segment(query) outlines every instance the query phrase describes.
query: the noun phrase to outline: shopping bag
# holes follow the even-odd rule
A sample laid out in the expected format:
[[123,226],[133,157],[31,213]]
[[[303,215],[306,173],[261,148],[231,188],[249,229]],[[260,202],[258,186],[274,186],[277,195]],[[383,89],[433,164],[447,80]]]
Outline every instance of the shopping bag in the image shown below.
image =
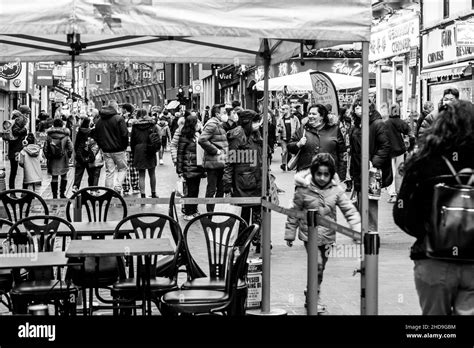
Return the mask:
[[181,197],[185,197],[186,195],[186,187],[185,180],[182,178],[181,178],[177,181],[176,186],[176,196]]
[[[298,161],[301,151],[301,149],[300,149],[297,154],[290,159],[287,164],[287,170],[290,171],[296,169]],[[302,138],[303,137],[305,137],[305,134],[306,130],[304,129]]]

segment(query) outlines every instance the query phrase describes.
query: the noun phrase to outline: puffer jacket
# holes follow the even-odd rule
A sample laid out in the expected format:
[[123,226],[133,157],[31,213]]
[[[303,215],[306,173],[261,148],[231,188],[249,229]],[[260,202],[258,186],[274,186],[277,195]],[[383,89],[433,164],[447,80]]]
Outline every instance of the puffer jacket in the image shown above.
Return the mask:
[[420,127],[419,128],[418,133],[418,137],[420,138],[424,136],[427,129],[429,129],[434,122],[438,115],[439,114],[437,110],[434,110],[426,116],[423,120]]
[[412,149],[406,147],[402,134],[408,136],[410,140],[410,144],[414,146],[414,136],[408,123],[403,120],[397,115],[391,115],[387,121],[385,121],[387,131],[387,135],[391,146],[391,151],[390,155],[392,159],[395,157],[400,156],[410,149]]
[[86,165],[80,161],[82,160],[79,160],[78,151],[81,147],[82,149],[86,147],[86,144],[91,134],[91,128],[87,127],[84,128],[79,128],[76,137],[74,145],[74,150],[76,155],[75,158],[75,166],[78,167],[82,167]]
[[262,152],[263,140],[259,131],[252,132],[248,137],[242,127],[238,127],[228,132],[229,144],[229,148],[228,165],[225,167],[223,179],[225,192],[229,192],[232,187],[233,197],[261,197],[262,187],[262,164],[263,150]]
[[33,144],[29,144],[23,148],[20,152],[19,160],[19,164],[24,170],[24,176],[23,183],[28,184],[37,183],[41,183],[42,179],[41,163],[43,159],[41,148],[39,145]]
[[99,118],[95,126],[96,132],[96,139],[99,146],[104,153],[113,153],[125,151],[129,143],[129,132],[124,118],[116,112],[114,108],[110,106],[103,107],[99,114]]
[[[319,153],[329,153],[335,161],[336,167],[336,171],[339,177],[343,179],[346,175],[347,165],[345,157],[347,150],[344,138],[338,126],[333,124],[327,124],[318,130],[306,124],[298,130],[288,145],[288,151],[296,155],[300,149],[301,149],[296,168],[299,171],[309,168],[311,165],[313,157]],[[304,132],[308,142],[300,148],[297,145],[298,141],[302,138]]]
[[[299,130],[301,125],[299,120],[297,116],[291,115],[290,117],[286,118],[282,117],[278,120],[276,128],[277,128],[277,131],[280,135],[282,140],[290,139],[295,136],[295,133]],[[291,124],[291,134],[287,136],[286,131],[285,120],[290,120]]]
[[[293,201],[293,208],[299,210],[318,209],[323,217],[329,220],[336,221],[337,212],[335,207],[338,206],[352,229],[356,231],[360,232],[361,228],[361,218],[359,213],[355,207],[345,194],[345,192],[334,180],[323,188],[319,188],[312,180],[311,174],[309,170],[305,170],[295,175],[296,192]],[[296,230],[299,226],[298,238],[303,241],[308,241],[308,230],[306,218],[302,220],[296,218],[288,217],[285,232],[285,240],[290,241],[295,240]],[[318,226],[318,245],[333,244],[336,240],[336,231],[322,226]],[[322,204],[320,200],[322,197]]]
[[170,149],[172,160],[172,161],[175,165],[177,164],[178,148],[179,141],[181,133],[181,128],[178,128],[174,133],[173,137],[170,143]]
[[148,151],[148,146],[150,145],[149,136],[152,133],[160,133],[153,119],[149,116],[145,116],[133,124],[132,128],[130,145],[133,156],[133,166],[139,169],[147,169],[156,167],[157,163],[156,152]]
[[204,174],[204,170],[202,166],[197,166],[197,140],[200,133],[196,133],[195,139],[190,139],[183,136],[179,137],[177,156],[177,173],[182,174],[184,178],[193,178],[200,177]]
[[[228,152],[228,142],[225,130],[221,123],[216,117],[212,117],[205,125],[198,141],[204,151],[203,165],[205,169],[223,169],[226,163],[226,159]],[[217,155],[218,150],[220,150],[222,154]]]
[[14,159],[16,154],[20,152],[23,147],[22,143],[26,136],[28,132],[27,127],[28,120],[23,116],[18,116],[15,121],[12,127],[12,135],[18,139],[9,141],[8,151],[8,155],[9,159]]
[[[48,173],[54,176],[63,175],[67,174],[69,169],[69,160],[72,155],[73,150],[73,146],[70,137],[70,132],[68,128],[53,127],[47,130],[47,138],[54,139],[57,139],[64,142],[64,149],[65,154],[60,158],[48,158],[48,139],[47,140],[43,149],[44,154],[48,161]],[[64,140],[62,139],[67,138]]]

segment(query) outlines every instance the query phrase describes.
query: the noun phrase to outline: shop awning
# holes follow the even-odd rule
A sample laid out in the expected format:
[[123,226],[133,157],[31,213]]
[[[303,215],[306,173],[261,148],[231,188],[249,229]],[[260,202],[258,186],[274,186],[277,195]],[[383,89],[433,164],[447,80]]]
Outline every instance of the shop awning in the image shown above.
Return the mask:
[[461,62],[463,63],[458,63],[447,66],[440,67],[428,69],[423,69],[421,72],[421,80],[425,80],[433,78],[443,77],[455,75],[467,75],[472,74],[469,62]]

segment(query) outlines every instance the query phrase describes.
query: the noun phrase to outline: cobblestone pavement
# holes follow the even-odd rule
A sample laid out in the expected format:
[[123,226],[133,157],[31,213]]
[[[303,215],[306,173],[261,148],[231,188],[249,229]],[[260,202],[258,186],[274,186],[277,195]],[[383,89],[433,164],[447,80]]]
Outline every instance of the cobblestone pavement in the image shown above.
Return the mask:
[[[380,315],[421,315],[413,279],[412,262],[409,258],[409,248],[414,239],[401,231],[392,221],[392,204],[387,203],[388,195],[383,193],[379,206],[379,230],[381,242],[379,261],[379,289],[378,306]],[[283,239],[286,216],[272,212],[271,228],[272,240],[271,275],[271,309],[283,309],[290,315],[306,315],[303,291],[306,285],[307,271],[307,259],[302,241],[296,241],[292,248],[287,247]],[[353,277],[353,272],[360,264],[357,254],[352,254],[359,249],[359,245],[354,244],[350,238],[337,234],[337,244],[346,249],[346,255],[335,252],[327,263],[322,286],[321,301],[327,305],[326,315],[360,315],[360,273]],[[276,149],[271,169],[275,175],[278,186],[285,191],[280,196],[280,206],[288,207],[294,191],[293,177],[294,172],[284,172],[279,168],[281,161],[280,150]],[[171,162],[170,153],[165,151],[164,165],[158,165],[156,170],[157,178],[157,191],[160,197],[168,197],[175,187],[177,178]],[[192,250],[197,262],[206,270],[207,264],[207,257],[204,245],[199,240],[200,234],[197,228],[191,230],[191,239],[194,244],[201,245]],[[129,208],[129,214],[146,211],[156,211],[166,213],[168,207],[147,205],[143,207],[139,205]],[[49,178],[44,171],[44,182],[39,191],[44,198],[51,198]],[[216,211],[225,211],[239,213],[240,208],[233,206],[216,205]],[[68,196],[70,196],[74,171],[72,167],[68,176]],[[204,196],[206,183],[204,178],[200,187],[200,197]],[[22,169],[18,170],[17,187],[21,187]],[[103,169],[99,184],[103,186],[105,179],[105,169]],[[338,211],[338,222],[345,223],[342,214]],[[185,224],[180,213],[179,222],[184,229]],[[205,212],[205,205],[199,205],[199,211]],[[82,186],[86,186],[87,174],[85,174]],[[257,258],[252,248],[250,258]],[[0,313],[6,314],[5,308],[0,308]],[[97,314],[110,314],[109,310]],[[148,189],[147,196],[151,195]]]

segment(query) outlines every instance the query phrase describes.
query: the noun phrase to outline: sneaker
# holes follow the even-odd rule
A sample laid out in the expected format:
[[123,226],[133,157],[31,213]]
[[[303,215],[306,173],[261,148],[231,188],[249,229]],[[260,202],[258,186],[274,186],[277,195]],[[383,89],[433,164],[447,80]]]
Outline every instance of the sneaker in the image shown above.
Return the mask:
[[139,188],[134,188],[136,189],[133,189],[132,193],[134,194],[138,194],[141,193]]
[[130,192],[128,191],[123,191],[123,195],[125,196],[126,195],[130,195]]
[[185,215],[183,216],[183,220],[188,221],[192,220],[195,216],[194,215],[194,214],[190,215]]
[[285,164],[281,164],[280,167],[283,171],[286,171],[286,165]]
[[161,158],[159,161],[160,166],[161,165],[165,164],[164,163],[164,162]]
[[76,193],[79,189],[78,187],[74,185],[72,188],[72,193]]

